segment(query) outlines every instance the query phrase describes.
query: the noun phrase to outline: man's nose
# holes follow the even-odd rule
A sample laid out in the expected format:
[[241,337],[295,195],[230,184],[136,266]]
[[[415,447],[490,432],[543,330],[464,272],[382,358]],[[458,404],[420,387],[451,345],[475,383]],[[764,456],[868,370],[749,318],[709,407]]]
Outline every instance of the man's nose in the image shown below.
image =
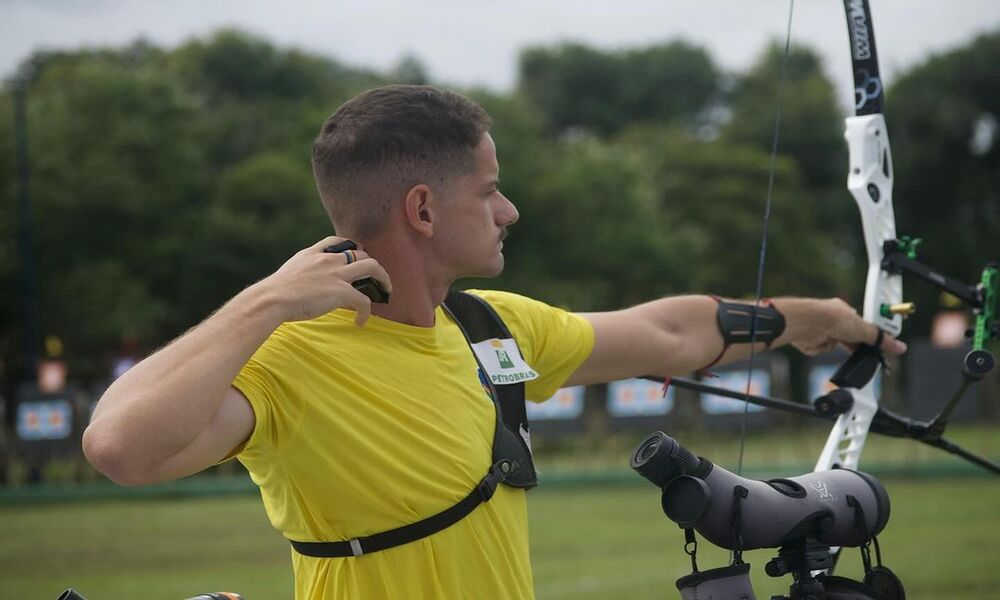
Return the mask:
[[519,218],[519,213],[515,205],[505,196],[503,196],[503,206],[498,216],[499,216],[498,221],[500,225],[505,226],[516,223]]

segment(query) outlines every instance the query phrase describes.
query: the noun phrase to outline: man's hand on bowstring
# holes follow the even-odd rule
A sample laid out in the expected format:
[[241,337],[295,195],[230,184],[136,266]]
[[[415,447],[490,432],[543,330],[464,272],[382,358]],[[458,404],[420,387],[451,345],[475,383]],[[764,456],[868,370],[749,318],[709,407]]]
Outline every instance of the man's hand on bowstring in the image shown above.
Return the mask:
[[[851,305],[838,298],[823,301],[824,318],[819,320],[826,325],[817,327],[804,339],[797,340],[792,345],[808,356],[812,356],[831,351],[840,343],[853,352],[861,342],[872,346],[879,338],[879,330],[875,325],[864,320]],[[886,332],[882,337],[880,347],[887,355],[899,355],[905,353],[907,345]]]
[[347,308],[355,310],[357,314],[355,321],[360,327],[366,323],[371,313],[371,300],[363,293],[353,287],[352,282],[369,277],[378,281],[387,291],[391,291],[391,284],[388,274],[380,264],[361,249],[338,253],[325,253],[324,249],[346,239],[336,236],[329,236],[295,254],[274,273],[256,284],[274,295],[282,309],[285,321],[310,320],[338,308]]

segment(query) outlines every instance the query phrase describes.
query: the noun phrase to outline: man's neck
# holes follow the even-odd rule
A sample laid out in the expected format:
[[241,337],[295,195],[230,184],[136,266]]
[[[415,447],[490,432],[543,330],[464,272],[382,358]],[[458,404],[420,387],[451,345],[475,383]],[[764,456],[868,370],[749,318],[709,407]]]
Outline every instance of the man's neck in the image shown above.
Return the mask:
[[396,247],[377,241],[364,245],[365,250],[388,272],[392,285],[389,304],[372,303],[372,314],[385,319],[420,327],[431,327],[435,325],[435,309],[443,302],[452,282],[443,278],[432,269],[421,253],[410,249]]

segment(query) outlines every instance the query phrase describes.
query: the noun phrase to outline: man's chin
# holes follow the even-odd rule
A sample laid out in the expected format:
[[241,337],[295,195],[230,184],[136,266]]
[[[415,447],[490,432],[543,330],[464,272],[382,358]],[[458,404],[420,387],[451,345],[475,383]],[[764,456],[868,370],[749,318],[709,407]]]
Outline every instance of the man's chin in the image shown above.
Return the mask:
[[485,264],[483,267],[470,272],[466,277],[475,278],[493,278],[498,276],[504,271],[505,261],[503,255],[500,255],[493,263],[487,266]]
[[500,253],[496,262],[495,268],[493,272],[489,277],[496,277],[500,275],[503,271],[505,266],[505,257]]

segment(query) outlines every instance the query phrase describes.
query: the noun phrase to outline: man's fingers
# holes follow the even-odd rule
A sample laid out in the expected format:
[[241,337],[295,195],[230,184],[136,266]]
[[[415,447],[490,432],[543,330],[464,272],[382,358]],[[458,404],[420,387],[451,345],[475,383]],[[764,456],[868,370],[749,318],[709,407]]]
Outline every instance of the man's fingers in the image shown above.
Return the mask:
[[900,355],[906,352],[907,345],[888,333],[871,324],[871,331],[865,343],[869,345],[879,344],[879,348],[884,352],[891,355]]
[[361,250],[346,250],[342,252],[329,254],[329,256],[336,257],[345,264],[349,265],[371,257],[365,252]]
[[362,327],[367,323],[371,313],[371,300],[364,294],[354,289],[354,293],[350,295],[350,302],[345,303],[344,307],[354,309],[356,312],[355,322],[357,326]]
[[833,351],[837,346],[837,341],[833,339],[824,339],[824,340],[812,346],[806,355],[813,356]]
[[907,345],[903,342],[888,334],[885,334],[881,347],[884,352],[894,355],[901,355],[907,351]]

